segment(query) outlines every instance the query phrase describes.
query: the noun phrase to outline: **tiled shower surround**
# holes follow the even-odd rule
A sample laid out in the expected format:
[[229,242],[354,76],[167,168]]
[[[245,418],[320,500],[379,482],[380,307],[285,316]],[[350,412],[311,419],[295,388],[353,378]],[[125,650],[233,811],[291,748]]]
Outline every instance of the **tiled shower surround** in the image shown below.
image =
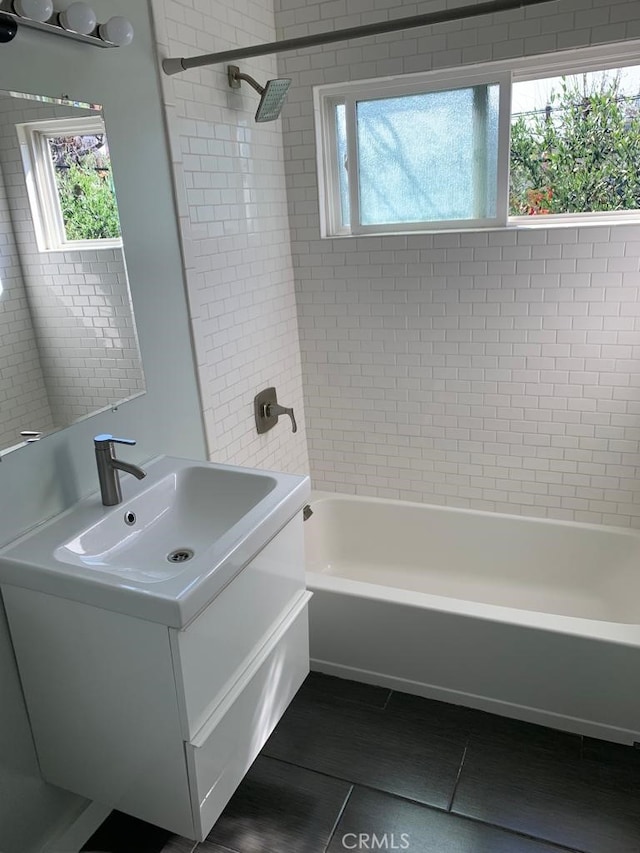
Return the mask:
[[[282,55],[238,64],[262,82],[278,73],[293,79],[281,121],[258,126],[252,121],[258,96],[244,84],[239,94],[228,89],[224,64],[163,78],[197,360],[211,459],[300,471],[308,465],[303,430],[293,437],[286,422],[265,436],[256,436],[252,414],[252,395],[267,384],[277,384],[281,401],[301,414],[303,386],[311,470],[315,487],[484,509],[624,525],[640,526],[640,403],[638,297],[640,282],[640,227],[634,226],[539,229],[320,240],[312,85],[420,71],[640,38],[636,0],[564,0],[521,11]],[[408,4],[391,0],[274,0],[210,3],[206,0],[153,0],[161,55],[189,55],[338,28],[460,4],[452,2]],[[298,330],[303,373],[300,377]]]
[[357,252],[345,240],[313,245],[317,253],[298,257],[300,324],[304,361],[310,448],[315,486],[380,496],[612,524],[639,524],[640,353],[639,248],[637,227],[477,233],[357,240]]
[[[565,0],[524,10],[280,56],[280,75],[293,77],[283,121],[289,212],[298,309],[311,470],[316,488],[555,518],[640,527],[640,226],[533,228],[424,235],[320,239],[312,86],[496,60],[640,37],[638,2]],[[459,3],[404,3],[376,0],[323,2],[276,0],[276,21],[282,38],[430,11]]]
[[[238,91],[229,88],[225,64],[163,78],[196,358],[210,458],[215,461],[305,473],[308,469],[294,279],[292,271],[280,121],[258,125],[253,120],[260,96],[244,82]],[[272,0],[152,0],[160,55],[185,56],[275,39]],[[269,433],[257,435],[252,402],[257,392],[275,384],[280,404],[294,407],[299,429],[294,435],[288,418],[282,418]],[[261,84],[277,75],[274,56],[240,63],[241,70],[255,77]]]

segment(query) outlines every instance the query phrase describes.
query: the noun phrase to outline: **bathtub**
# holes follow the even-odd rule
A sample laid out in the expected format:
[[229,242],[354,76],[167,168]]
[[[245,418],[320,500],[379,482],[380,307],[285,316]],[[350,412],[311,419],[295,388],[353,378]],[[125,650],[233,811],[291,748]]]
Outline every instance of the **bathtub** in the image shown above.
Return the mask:
[[310,606],[310,641],[312,666],[315,670],[629,745],[640,740],[640,532],[616,528],[317,492],[311,498],[312,516],[304,523],[308,587],[314,594]]

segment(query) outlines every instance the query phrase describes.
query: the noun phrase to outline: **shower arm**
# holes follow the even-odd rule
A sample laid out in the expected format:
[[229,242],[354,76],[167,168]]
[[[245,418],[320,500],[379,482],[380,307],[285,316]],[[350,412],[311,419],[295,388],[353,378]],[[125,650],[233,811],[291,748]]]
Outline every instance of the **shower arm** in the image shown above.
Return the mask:
[[[420,15],[373,23],[331,32],[327,32],[208,54],[190,58],[165,58],[162,62],[162,68],[168,76],[190,69],[224,62],[302,49],[409,29],[454,21],[539,5],[543,3],[558,2],[560,0],[490,0],[488,2],[437,11]],[[256,81],[247,80],[252,86]],[[242,75],[240,79],[246,79],[246,75]]]
[[245,73],[240,73],[238,66],[229,66],[228,69],[229,85],[233,88],[240,88],[240,81],[245,81],[257,91],[262,96],[266,89],[260,85],[253,77]]

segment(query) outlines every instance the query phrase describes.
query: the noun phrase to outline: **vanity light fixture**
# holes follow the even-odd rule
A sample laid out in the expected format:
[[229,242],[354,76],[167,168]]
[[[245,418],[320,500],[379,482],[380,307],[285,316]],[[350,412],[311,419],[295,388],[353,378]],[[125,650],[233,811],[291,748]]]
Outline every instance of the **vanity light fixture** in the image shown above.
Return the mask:
[[99,25],[95,12],[88,3],[78,0],[59,13],[54,9],[53,0],[0,0],[0,42],[7,42],[12,40],[20,26],[31,28],[59,35],[99,47],[110,48],[129,45],[133,40],[133,26],[126,18],[119,16],[112,17],[105,23]]

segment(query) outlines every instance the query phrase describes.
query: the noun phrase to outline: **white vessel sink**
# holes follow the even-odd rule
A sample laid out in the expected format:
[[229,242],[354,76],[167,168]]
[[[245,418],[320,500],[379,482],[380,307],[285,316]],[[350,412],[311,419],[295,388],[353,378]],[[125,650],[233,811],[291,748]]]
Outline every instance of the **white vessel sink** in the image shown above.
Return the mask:
[[176,627],[184,627],[303,506],[310,493],[308,478],[167,457],[162,457],[144,466],[148,476],[140,482],[127,475],[121,475],[123,502],[115,507],[103,507],[99,494],[92,495],[59,516],[29,532],[0,551],[0,582],[37,590]]

